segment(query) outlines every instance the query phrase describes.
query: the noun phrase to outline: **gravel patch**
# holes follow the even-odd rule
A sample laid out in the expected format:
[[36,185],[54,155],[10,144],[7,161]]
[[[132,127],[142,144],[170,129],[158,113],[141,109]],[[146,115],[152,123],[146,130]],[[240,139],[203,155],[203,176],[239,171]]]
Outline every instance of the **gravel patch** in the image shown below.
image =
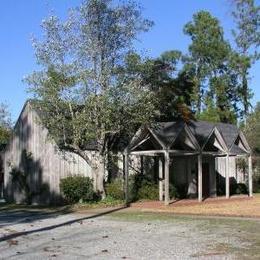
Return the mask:
[[[241,241],[236,237],[225,234],[223,230],[218,230],[213,233],[208,229],[206,220],[186,221],[178,219],[173,221],[160,220],[129,221],[122,219],[109,216],[104,216],[96,218],[84,219],[85,215],[81,214],[66,214],[68,215],[53,216],[48,218],[40,219],[26,223],[17,222],[6,225],[2,225],[0,229],[0,240],[6,238],[6,236],[14,235],[10,239],[0,242],[0,259],[199,259],[236,259],[234,252],[229,252],[229,248],[235,248],[241,245]],[[24,234],[18,232],[28,232]],[[63,226],[62,223],[68,223]]]

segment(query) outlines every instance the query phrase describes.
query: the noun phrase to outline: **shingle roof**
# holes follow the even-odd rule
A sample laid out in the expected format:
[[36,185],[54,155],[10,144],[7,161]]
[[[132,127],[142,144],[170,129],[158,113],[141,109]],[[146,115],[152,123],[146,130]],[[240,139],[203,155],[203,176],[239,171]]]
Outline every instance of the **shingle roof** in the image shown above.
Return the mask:
[[[224,140],[229,150],[234,143],[239,133],[239,130],[236,125],[221,123],[214,123],[203,121],[196,121],[192,120],[186,123],[189,128],[201,147],[203,146],[208,139],[214,128],[217,128]],[[164,145],[168,147],[172,142],[184,128],[185,122],[183,121],[178,121],[176,122],[161,122],[154,124],[151,128],[153,132]],[[235,151],[239,152],[241,149],[240,150],[236,149]]]
[[219,131],[222,135],[225,141],[228,148],[232,148],[231,147],[235,141],[239,133],[239,128],[238,130],[237,126],[231,124],[217,123],[216,126]]
[[233,145],[230,151],[230,153],[235,155],[240,154],[241,155],[242,154],[246,154],[246,152],[238,146],[237,145]]
[[207,122],[203,121],[196,121],[192,120],[186,125],[188,125],[191,131],[197,140],[200,146],[201,147],[202,147],[208,138],[212,131],[215,125],[212,123]]
[[154,124],[150,127],[153,132],[163,144],[167,147],[171,144],[182,130],[184,126],[184,123],[180,121],[178,122],[162,122],[156,123]]

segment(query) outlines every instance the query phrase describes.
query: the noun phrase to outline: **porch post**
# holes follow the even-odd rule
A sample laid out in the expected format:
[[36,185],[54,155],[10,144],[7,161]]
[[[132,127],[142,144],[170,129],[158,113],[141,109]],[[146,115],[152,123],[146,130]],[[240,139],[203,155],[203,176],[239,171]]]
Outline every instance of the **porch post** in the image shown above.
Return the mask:
[[163,161],[161,157],[159,157],[159,200],[162,201],[163,199]]
[[248,178],[249,196],[252,197],[253,197],[253,188],[252,173],[252,158],[251,153],[248,158]]
[[230,188],[229,173],[229,154],[227,154],[226,157],[226,163],[225,172],[226,170],[225,177],[225,188],[226,198],[228,199],[230,196]]
[[201,202],[202,200],[202,154],[199,154],[198,157],[198,201]]
[[164,169],[165,173],[165,186],[164,184],[165,190],[164,198],[165,200],[165,205],[169,205],[169,169],[170,163],[169,152],[167,151],[165,151],[165,159],[164,161],[165,165]]
[[127,206],[128,204],[128,183],[129,167],[129,157],[128,150],[124,155],[124,167],[125,187],[124,186],[125,190],[125,202]]

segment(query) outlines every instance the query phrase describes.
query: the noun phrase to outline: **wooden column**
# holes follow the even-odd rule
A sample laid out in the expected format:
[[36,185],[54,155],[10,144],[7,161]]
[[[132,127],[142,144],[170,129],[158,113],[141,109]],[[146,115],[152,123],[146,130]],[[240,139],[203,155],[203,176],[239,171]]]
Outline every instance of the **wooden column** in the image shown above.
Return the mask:
[[199,154],[198,157],[198,185],[197,183],[198,187],[198,201],[201,202],[202,202],[202,154]]
[[252,157],[253,156],[249,155],[248,160],[248,178],[249,196],[252,197],[253,197],[253,188],[252,173],[253,175],[252,168]]
[[140,159],[141,167],[140,172],[141,170],[141,175],[144,175],[144,158],[141,154]]
[[162,201],[163,201],[163,160],[160,156],[159,158],[159,200]]
[[169,171],[170,163],[169,152],[167,151],[165,151],[164,169],[165,177],[165,181],[164,185],[165,189],[164,196],[165,201],[165,205],[169,205]]
[[227,154],[226,159],[225,172],[226,170],[225,175],[225,188],[226,198],[228,199],[230,196],[230,188],[229,173],[229,154]]
[[126,153],[124,155],[124,170],[125,184],[124,182],[125,186],[125,202],[127,206],[129,202],[128,194],[129,196],[128,191],[128,184],[129,168],[129,155],[130,154]]

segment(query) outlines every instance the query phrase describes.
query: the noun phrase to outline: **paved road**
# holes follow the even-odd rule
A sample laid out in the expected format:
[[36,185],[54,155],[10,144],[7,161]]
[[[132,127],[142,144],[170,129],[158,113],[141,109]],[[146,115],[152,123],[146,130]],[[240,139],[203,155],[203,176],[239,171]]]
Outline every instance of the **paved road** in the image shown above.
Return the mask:
[[117,216],[103,215],[98,213],[82,214],[61,214],[34,212],[32,213],[16,211],[12,213],[8,212],[0,212],[0,259],[194,259],[198,258],[207,259],[236,259],[234,252],[227,250],[226,244],[233,248],[244,244],[235,236],[223,235],[223,230],[216,229],[215,232],[211,232],[206,226],[206,220],[201,219],[196,221],[177,219],[173,221],[168,221],[167,219],[129,220]]

